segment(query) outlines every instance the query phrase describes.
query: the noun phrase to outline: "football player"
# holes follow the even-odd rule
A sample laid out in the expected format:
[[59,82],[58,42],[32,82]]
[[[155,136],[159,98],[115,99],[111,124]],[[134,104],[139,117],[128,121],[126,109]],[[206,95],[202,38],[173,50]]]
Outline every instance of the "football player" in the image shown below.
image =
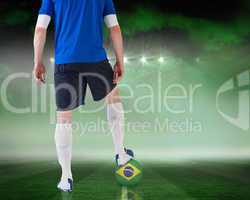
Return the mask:
[[[43,53],[46,40],[47,29],[52,18],[54,22],[55,32],[55,57],[54,80],[56,97],[57,113],[57,122],[55,130],[55,141],[58,159],[60,165],[62,170],[62,175],[58,187],[61,191],[72,192],[73,178],[71,170],[72,144],[72,110],[84,104],[87,84],[89,86],[94,100],[98,101],[105,98],[107,103],[107,120],[112,133],[116,156],[117,164],[122,165],[126,164],[131,158],[133,154],[130,150],[126,150],[123,143],[124,137],[124,114],[123,107],[117,86],[124,74],[124,63],[123,40],[114,5],[112,0],[42,0],[42,4],[39,13],[34,36],[34,76],[38,82],[45,83],[45,79],[46,69],[43,63]],[[107,55],[103,46],[103,26],[104,22],[108,28],[114,51],[116,58],[116,62],[113,68],[107,59]]]

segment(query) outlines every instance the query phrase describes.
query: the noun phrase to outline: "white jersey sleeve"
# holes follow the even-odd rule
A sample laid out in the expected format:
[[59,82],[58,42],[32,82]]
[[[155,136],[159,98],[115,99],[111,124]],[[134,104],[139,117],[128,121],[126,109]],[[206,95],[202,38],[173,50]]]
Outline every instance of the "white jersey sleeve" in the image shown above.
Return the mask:
[[115,26],[119,25],[116,14],[109,14],[111,15],[106,15],[104,18],[105,23],[108,28],[111,28]]
[[47,29],[51,20],[51,17],[49,15],[39,14],[37,21],[36,27],[44,28]]

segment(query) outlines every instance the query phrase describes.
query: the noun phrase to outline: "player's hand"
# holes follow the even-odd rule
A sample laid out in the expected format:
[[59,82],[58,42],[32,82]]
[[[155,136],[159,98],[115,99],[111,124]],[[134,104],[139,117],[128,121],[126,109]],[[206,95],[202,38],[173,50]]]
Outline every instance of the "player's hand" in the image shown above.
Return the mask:
[[41,63],[37,64],[34,65],[33,73],[35,80],[39,83],[45,83],[45,78],[46,70],[45,66]]
[[124,65],[118,62],[117,61],[114,67],[114,72],[113,83],[117,84],[119,82],[122,80],[124,73]]

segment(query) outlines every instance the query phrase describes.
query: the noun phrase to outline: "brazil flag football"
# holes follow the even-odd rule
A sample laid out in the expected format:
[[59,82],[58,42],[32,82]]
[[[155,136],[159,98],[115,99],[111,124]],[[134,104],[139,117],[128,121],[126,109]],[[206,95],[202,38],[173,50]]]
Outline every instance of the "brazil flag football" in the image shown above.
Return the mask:
[[119,184],[123,186],[133,186],[137,185],[140,181],[142,177],[143,173],[141,164],[137,161],[133,159],[132,159],[125,165],[121,167],[117,167],[116,170],[116,174],[115,172],[116,179]]

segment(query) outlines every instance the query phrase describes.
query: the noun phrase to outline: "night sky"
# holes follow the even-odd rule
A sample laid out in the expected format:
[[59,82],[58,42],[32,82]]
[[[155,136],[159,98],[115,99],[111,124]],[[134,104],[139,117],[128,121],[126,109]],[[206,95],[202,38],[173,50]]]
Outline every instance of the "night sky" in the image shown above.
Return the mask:
[[[226,20],[231,18],[242,13],[247,12],[250,6],[249,0],[235,0],[229,1],[225,0],[215,1],[206,1],[184,0],[114,0],[117,7],[118,12],[132,12],[139,7],[143,7],[152,9],[157,10],[164,13],[169,12],[174,12],[176,13],[194,17],[210,18],[211,19]],[[40,0],[24,0],[20,1],[16,0],[10,0],[8,1],[0,1],[0,15],[3,16],[7,13],[12,12],[18,10],[26,11],[34,16],[39,8],[40,4]]]

